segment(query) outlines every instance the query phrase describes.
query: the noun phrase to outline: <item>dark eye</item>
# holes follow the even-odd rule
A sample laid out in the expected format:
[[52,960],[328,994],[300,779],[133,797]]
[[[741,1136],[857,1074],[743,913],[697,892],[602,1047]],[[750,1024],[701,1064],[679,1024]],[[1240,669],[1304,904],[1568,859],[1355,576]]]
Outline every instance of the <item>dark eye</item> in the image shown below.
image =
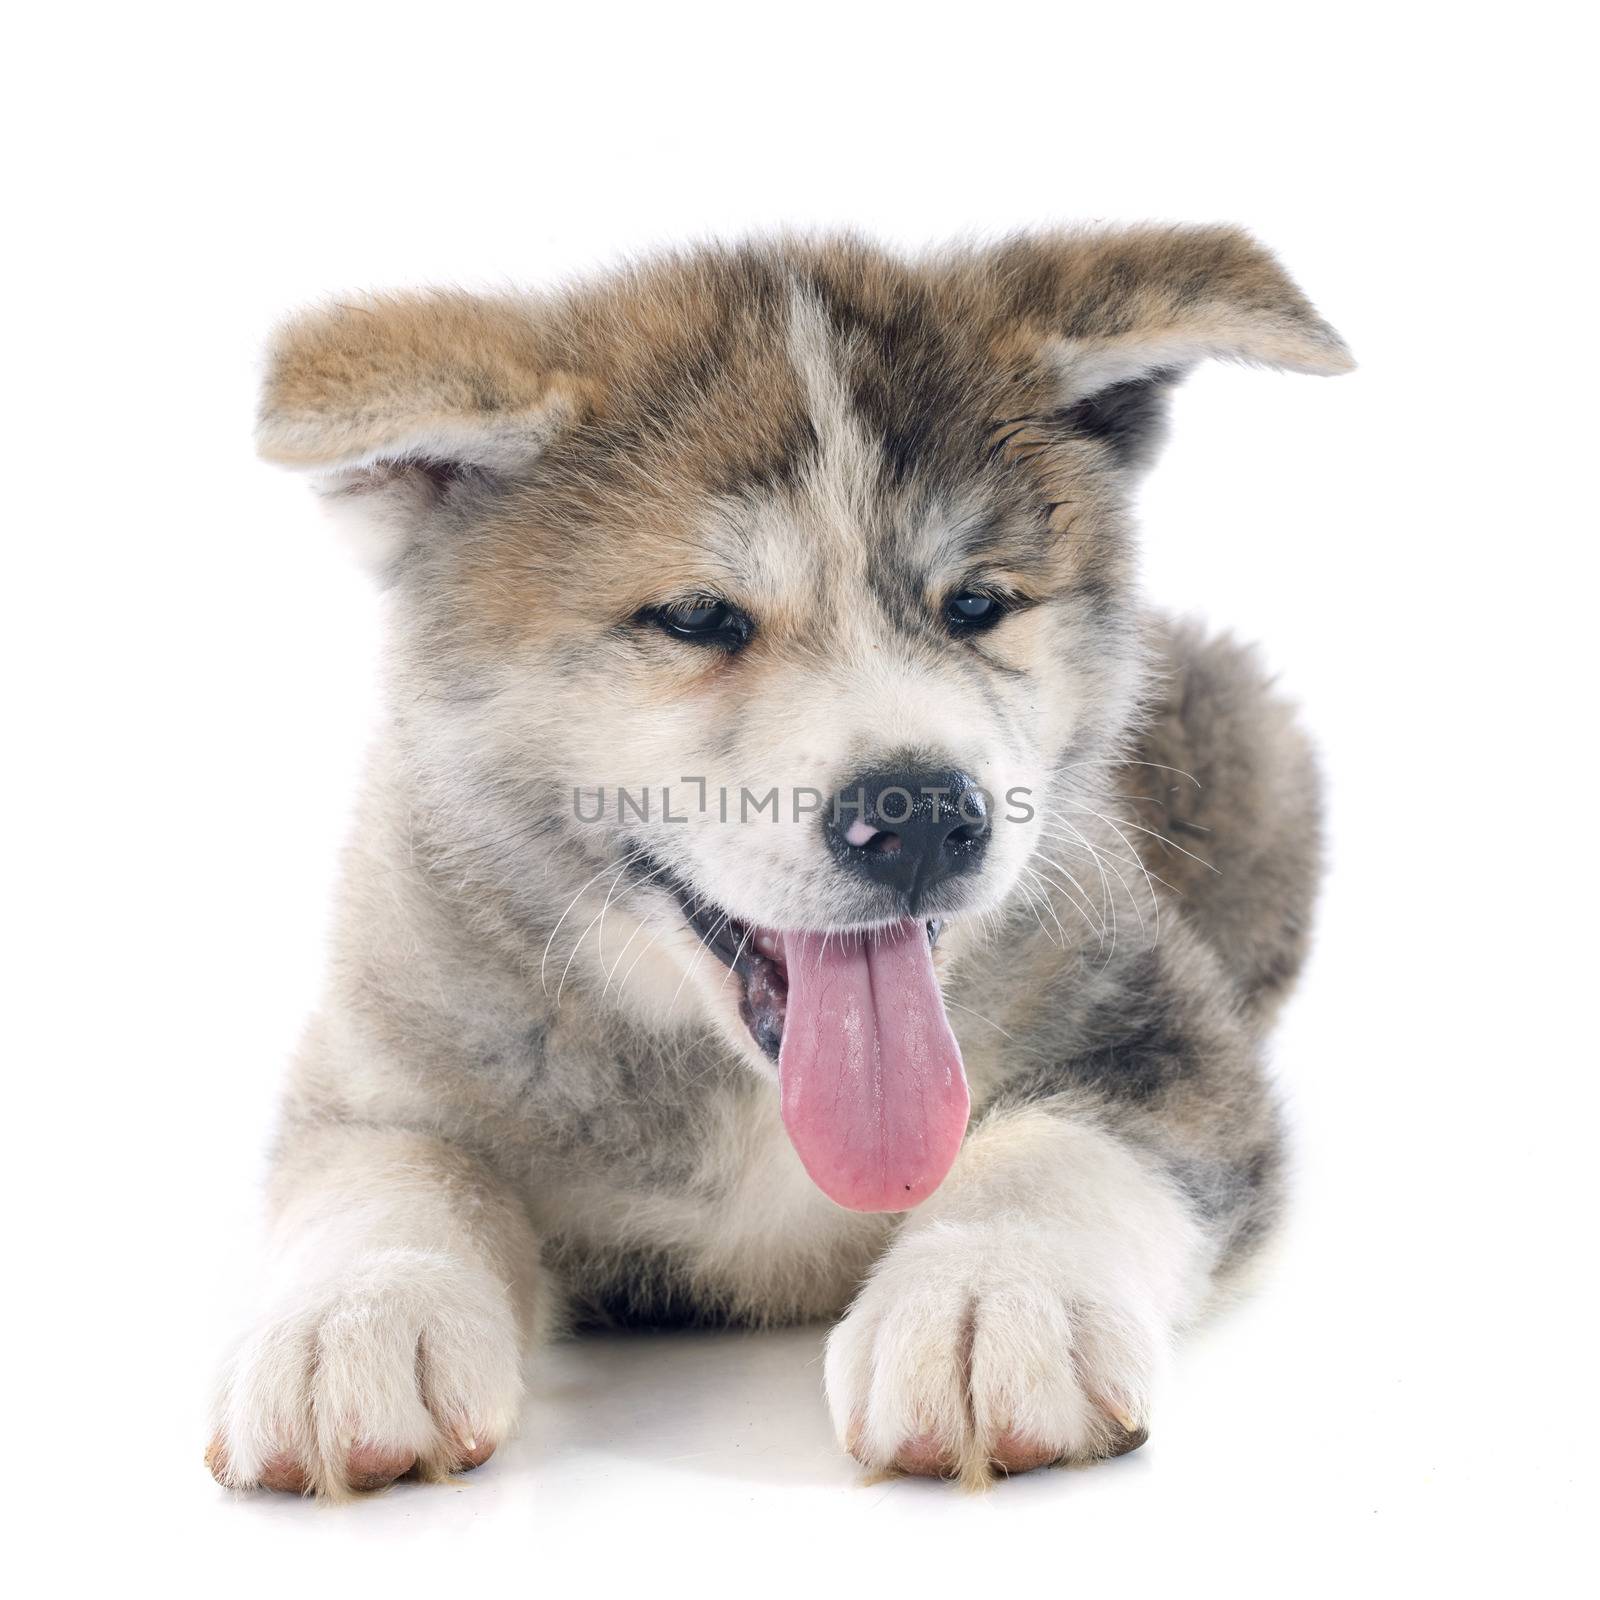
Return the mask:
[[650,608],[640,614],[640,620],[655,625],[672,637],[696,644],[705,644],[731,651],[739,649],[748,641],[754,626],[752,620],[743,612],[723,601],[705,597],[666,606]]
[[978,631],[994,625],[1005,613],[1005,606],[996,596],[975,591],[962,591],[952,596],[946,603],[946,618],[953,631]]

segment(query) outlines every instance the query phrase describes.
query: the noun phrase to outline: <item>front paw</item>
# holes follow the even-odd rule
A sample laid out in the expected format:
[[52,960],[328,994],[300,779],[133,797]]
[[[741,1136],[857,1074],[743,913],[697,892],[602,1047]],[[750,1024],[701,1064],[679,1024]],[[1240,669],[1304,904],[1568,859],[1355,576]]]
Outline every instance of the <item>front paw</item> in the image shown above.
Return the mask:
[[1145,1442],[1151,1386],[1169,1338],[1155,1298],[1141,1296],[1136,1278],[1086,1270],[1075,1260],[1074,1241],[1051,1230],[943,1225],[901,1238],[828,1339],[824,1376],[834,1424],[843,1445],[867,1467],[985,1483],[995,1472],[1014,1473],[1057,1462],[1084,1461],[1125,1454]]
[[405,1474],[436,1478],[483,1463],[514,1424],[521,1395],[520,1340],[509,1296],[502,1285],[480,1268],[431,1251],[391,1250],[371,1254],[329,1281],[301,1289],[246,1337],[228,1364],[220,1391],[207,1463],[220,1483],[233,1488],[265,1488],[335,1497],[384,1487]]

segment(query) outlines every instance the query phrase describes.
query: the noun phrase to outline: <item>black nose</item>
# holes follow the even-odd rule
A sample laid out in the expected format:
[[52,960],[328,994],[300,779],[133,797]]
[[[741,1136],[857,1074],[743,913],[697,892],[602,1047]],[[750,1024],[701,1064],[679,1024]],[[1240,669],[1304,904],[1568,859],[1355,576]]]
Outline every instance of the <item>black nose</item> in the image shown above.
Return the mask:
[[935,887],[960,874],[978,869],[992,829],[984,792],[963,772],[948,770],[907,769],[875,771],[859,777],[841,789],[824,821],[827,840],[836,857],[850,870],[900,892],[911,915],[919,912]]

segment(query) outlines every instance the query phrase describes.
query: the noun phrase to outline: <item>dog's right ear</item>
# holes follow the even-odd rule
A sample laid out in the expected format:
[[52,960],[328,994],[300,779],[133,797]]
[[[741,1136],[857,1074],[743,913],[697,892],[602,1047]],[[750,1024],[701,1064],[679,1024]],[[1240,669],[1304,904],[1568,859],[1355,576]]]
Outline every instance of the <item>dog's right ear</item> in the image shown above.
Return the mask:
[[490,493],[594,405],[590,389],[553,357],[551,334],[536,300],[439,292],[364,298],[303,315],[284,326],[270,351],[256,435],[262,457],[304,471],[357,538],[372,566],[389,567],[430,522],[469,499]]

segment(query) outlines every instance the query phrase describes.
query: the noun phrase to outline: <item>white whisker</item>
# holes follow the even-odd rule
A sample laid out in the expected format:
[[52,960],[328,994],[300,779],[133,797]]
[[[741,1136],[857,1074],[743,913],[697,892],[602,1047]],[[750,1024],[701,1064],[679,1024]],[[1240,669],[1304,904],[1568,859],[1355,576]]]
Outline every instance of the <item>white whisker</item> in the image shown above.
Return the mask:
[[[594,882],[614,865],[608,861],[584,883],[567,904],[551,931],[543,951],[540,964],[540,981],[542,991],[548,996],[546,968],[551,947],[558,932],[573,908]],[[624,859],[620,866],[624,868],[648,852],[641,847]]]

